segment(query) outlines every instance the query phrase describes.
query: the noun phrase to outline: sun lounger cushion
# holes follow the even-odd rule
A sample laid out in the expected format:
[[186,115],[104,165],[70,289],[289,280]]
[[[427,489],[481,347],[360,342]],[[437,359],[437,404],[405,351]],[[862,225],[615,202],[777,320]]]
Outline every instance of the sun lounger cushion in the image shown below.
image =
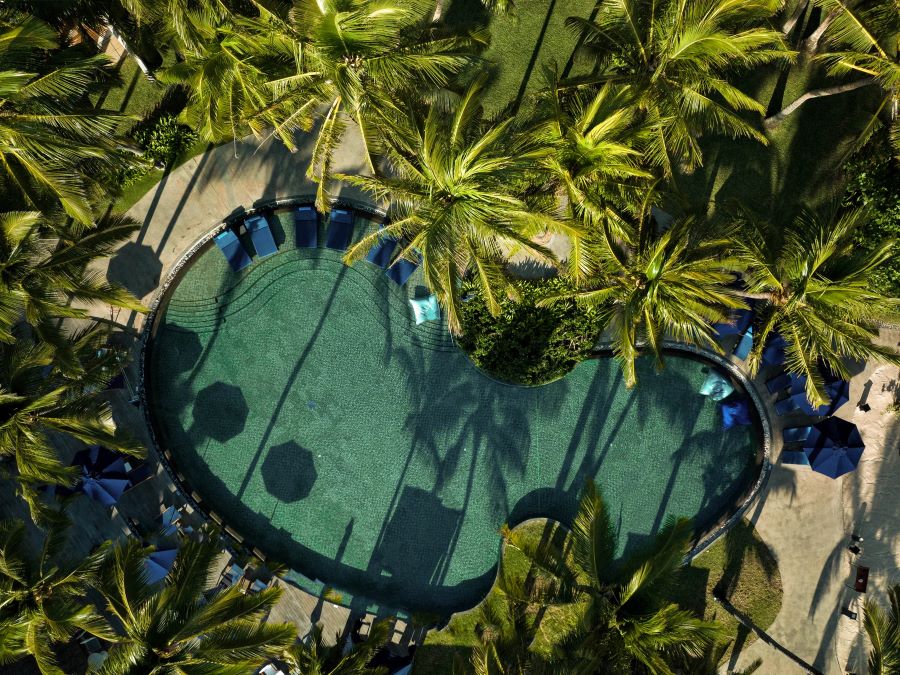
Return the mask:
[[342,209],[334,209],[331,213],[329,224],[326,236],[325,247],[336,250],[345,250],[351,241],[353,230],[353,213]]
[[783,451],[781,457],[782,464],[804,465],[809,466],[809,459],[806,453],[802,451]]
[[743,335],[749,327],[755,315],[751,309],[737,309],[730,312],[730,321],[722,323],[717,323],[713,326],[720,337],[731,335]]
[[402,258],[398,260],[386,270],[386,275],[396,283],[402,287],[413,273],[418,268],[418,263],[414,263]]
[[318,244],[318,212],[313,206],[304,206],[296,209],[294,218],[295,222],[295,235],[297,248],[317,248]]
[[702,385],[699,391],[700,395],[708,396],[715,401],[720,401],[727,397],[734,391],[734,387],[727,379],[717,372],[711,371]]
[[266,257],[277,253],[277,247],[267,220],[262,216],[258,215],[247,219],[245,222],[245,227],[250,235],[252,241],[258,257]]
[[214,237],[216,244],[234,271],[240,271],[252,263],[251,259],[233,231],[227,229]]
[[409,301],[413,309],[416,323],[418,325],[427,321],[435,321],[440,319],[440,311],[436,296],[432,295],[425,298],[414,298]]
[[723,429],[727,430],[733,427],[752,424],[748,401],[744,398],[734,398],[721,403],[723,419]]
[[781,373],[781,374],[768,380],[766,383],[769,393],[775,393],[784,389],[791,385],[792,381],[790,374],[786,373]]
[[785,415],[794,412],[797,408],[796,402],[790,397],[787,398],[775,403],[775,410],[778,415]]
[[807,439],[812,430],[812,426],[806,426],[804,427],[792,427],[783,429],[782,435],[784,443],[803,442]]
[[734,352],[735,356],[741,360],[745,360],[749,354],[753,346],[753,336],[752,325],[741,337],[736,346]]
[[390,264],[392,255],[397,242],[393,237],[382,237],[369,252],[366,258],[367,261],[384,269]]

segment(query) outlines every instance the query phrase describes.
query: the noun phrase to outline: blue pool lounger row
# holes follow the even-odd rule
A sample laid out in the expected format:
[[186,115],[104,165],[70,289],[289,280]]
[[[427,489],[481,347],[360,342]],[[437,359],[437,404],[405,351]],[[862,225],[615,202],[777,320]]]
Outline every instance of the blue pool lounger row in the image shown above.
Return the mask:
[[249,218],[245,221],[245,226],[250,236],[257,254],[260,257],[266,257],[275,254],[278,250],[267,220],[261,215],[256,215]]

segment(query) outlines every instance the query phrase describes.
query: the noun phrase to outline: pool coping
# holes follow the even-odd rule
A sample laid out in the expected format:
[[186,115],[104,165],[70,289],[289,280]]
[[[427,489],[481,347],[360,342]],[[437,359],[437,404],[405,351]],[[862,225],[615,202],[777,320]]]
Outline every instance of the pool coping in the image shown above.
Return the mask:
[[[212,510],[205,508],[193,495],[159,442],[147,397],[147,348],[155,332],[158,316],[169,297],[169,290],[181,280],[182,271],[200,251],[210,243],[216,235],[251,216],[277,209],[313,204],[316,196],[304,193],[276,199],[257,200],[249,209],[239,207],[201,236],[180,256],[168,271],[154,295],[142,326],[139,343],[137,388],[140,404],[152,449],[172,482],[177,494],[207,521],[219,527],[228,543],[264,561],[267,555],[258,549],[249,547],[245,538],[223,521],[212,516]],[[761,430],[761,464],[756,481],[744,494],[740,503],[726,519],[715,525],[698,540],[684,558],[683,563],[687,564],[706,550],[738,522],[759,497],[768,480],[771,470],[772,425],[766,406],[750,377],[734,362],[710,349],[664,339],[661,344],[666,351],[682,352],[719,366],[740,383],[752,401],[757,413]],[[388,216],[383,209],[356,200],[338,197],[331,200],[331,207],[344,205],[382,219]],[[598,345],[590,358],[602,357],[607,358],[608,350]],[[353,595],[386,610],[388,605],[373,601],[359,594]],[[398,607],[394,614],[401,617],[408,617],[412,614]],[[298,570],[291,569],[287,577],[298,575],[304,579],[308,577]],[[327,588],[336,588],[325,582],[315,580]],[[310,592],[297,582],[291,582],[305,592]],[[506,383],[512,386],[531,386]],[[453,614],[466,611],[457,609]]]

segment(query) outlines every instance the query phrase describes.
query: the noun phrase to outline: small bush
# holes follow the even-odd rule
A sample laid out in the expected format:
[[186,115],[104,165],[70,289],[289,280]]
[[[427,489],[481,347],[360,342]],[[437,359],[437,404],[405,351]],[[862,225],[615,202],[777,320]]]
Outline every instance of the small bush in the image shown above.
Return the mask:
[[171,167],[180,155],[188,149],[197,139],[197,134],[190,128],[178,122],[174,116],[166,114],[161,116],[152,124],[148,126],[139,126],[133,130],[133,138],[145,150],[145,156],[152,161]]
[[[867,207],[871,216],[856,234],[856,245],[866,252],[873,250],[888,239],[900,239],[900,163],[893,157],[886,135],[882,133],[874,137],[857,156],[846,165],[847,185],[842,204],[848,207]],[[872,274],[876,285],[881,292],[894,297],[900,297],[900,255],[896,254]]]
[[565,282],[559,279],[538,281],[517,280],[515,286],[520,295],[519,300],[505,299],[499,316],[492,317],[482,297],[469,284],[464,289],[472,296],[463,306],[462,317],[463,334],[458,342],[477,366],[498,379],[519,384],[533,385],[545,383],[561,377],[590,355],[600,332],[594,313],[580,309],[571,301],[562,302],[550,307],[540,307],[536,304],[543,297],[563,291],[566,287]]

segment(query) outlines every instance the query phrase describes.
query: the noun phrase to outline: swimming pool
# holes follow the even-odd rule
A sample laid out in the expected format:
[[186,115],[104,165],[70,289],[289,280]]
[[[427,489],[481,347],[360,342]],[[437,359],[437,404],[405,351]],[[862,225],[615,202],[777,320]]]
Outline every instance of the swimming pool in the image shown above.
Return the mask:
[[340,251],[295,249],[290,211],[270,217],[281,252],[235,274],[215,247],[201,248],[167,293],[156,314],[145,356],[146,394],[157,439],[207,507],[263,552],[309,577],[395,608],[444,612],[474,606],[491,585],[500,547],[499,526],[539,515],[570,521],[585,477],[594,476],[608,500],[623,552],[639,547],[671,516],[690,516],[704,529],[730,511],[759,474],[759,432],[754,426],[723,431],[716,403],[697,393],[712,364],[673,353],[660,373],[649,361],[639,363],[639,386],[626,390],[615,361],[602,357],[585,361],[559,381],[533,389],[505,384],[484,376],[453,343],[442,324],[413,325],[407,297],[417,292],[416,276],[402,289],[369,263],[343,266]]

